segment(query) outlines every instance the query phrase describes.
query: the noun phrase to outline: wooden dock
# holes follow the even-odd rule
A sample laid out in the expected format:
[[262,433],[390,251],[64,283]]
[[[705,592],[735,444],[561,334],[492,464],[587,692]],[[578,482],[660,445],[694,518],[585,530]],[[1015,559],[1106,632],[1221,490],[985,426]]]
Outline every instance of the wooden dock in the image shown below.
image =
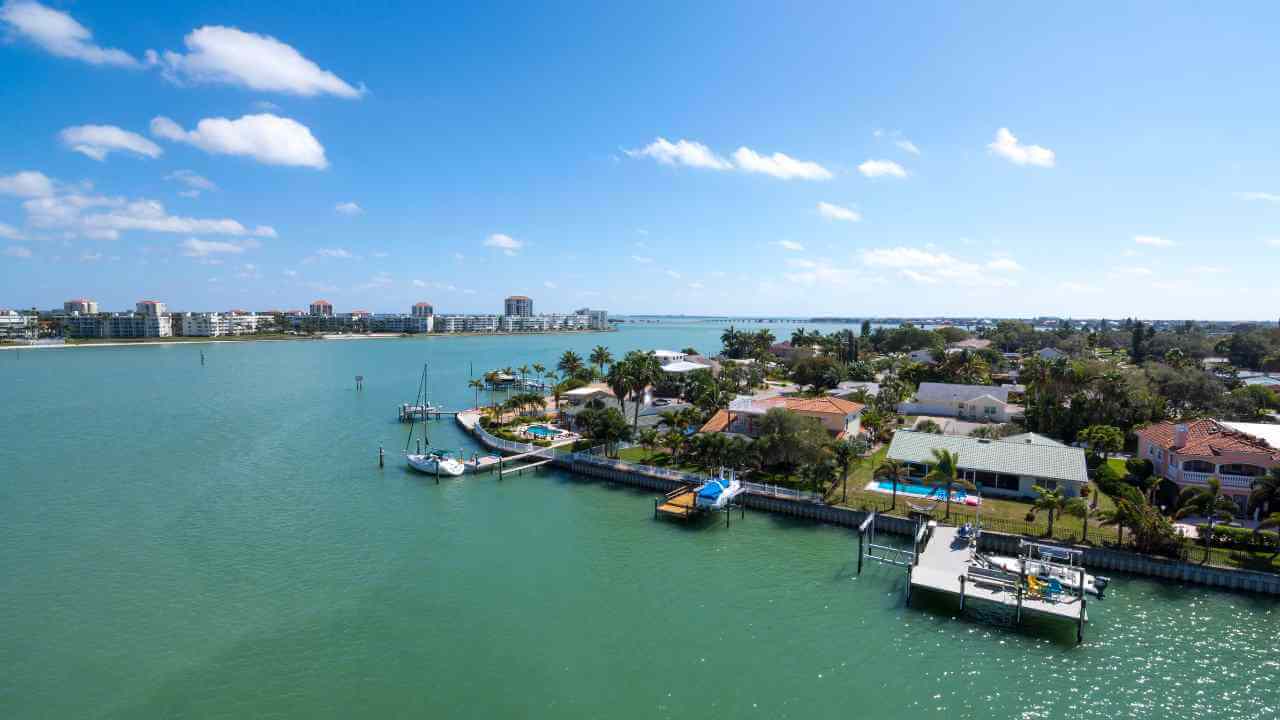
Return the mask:
[[663,497],[655,500],[655,517],[663,516],[681,519],[688,519],[700,511],[696,504],[697,487],[690,485],[686,485],[667,492]]
[[917,565],[910,569],[911,590],[922,589],[958,597],[962,611],[966,601],[975,599],[994,603],[1011,608],[1019,621],[1024,614],[1031,614],[1078,623],[1082,634],[1083,623],[1087,621],[1086,602],[1083,597],[1064,593],[1061,599],[1054,601],[1031,595],[1022,589],[1021,579],[1016,575],[992,572],[973,563],[973,553],[969,541],[958,537],[958,529],[953,527],[936,527],[920,556]]

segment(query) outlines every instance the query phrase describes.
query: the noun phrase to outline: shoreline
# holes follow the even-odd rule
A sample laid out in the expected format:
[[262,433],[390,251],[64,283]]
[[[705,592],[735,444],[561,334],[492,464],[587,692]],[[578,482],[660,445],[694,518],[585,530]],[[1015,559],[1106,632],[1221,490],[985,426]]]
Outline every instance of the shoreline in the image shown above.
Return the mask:
[[321,334],[306,336],[278,337],[264,337],[260,338],[239,336],[224,339],[216,338],[182,339],[181,335],[173,339],[150,339],[134,338],[115,341],[106,340],[82,343],[58,343],[26,345],[22,344],[0,344],[0,351],[118,347],[144,347],[188,345],[271,342],[328,341],[374,340],[461,337],[477,337],[586,334],[616,332],[616,327],[608,330],[553,330],[522,332],[501,332],[417,333]]

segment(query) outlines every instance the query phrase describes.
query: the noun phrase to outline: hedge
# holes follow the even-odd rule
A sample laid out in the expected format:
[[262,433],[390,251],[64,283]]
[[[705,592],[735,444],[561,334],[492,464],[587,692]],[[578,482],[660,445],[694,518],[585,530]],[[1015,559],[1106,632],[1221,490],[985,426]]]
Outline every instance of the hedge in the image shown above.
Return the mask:
[[[1277,540],[1280,534],[1272,531],[1263,531],[1256,533],[1250,529],[1221,525],[1215,525],[1212,530],[1211,546],[1233,549],[1252,551],[1270,551],[1276,548]],[[1209,525],[1199,523],[1196,527],[1201,539],[1209,530]]]

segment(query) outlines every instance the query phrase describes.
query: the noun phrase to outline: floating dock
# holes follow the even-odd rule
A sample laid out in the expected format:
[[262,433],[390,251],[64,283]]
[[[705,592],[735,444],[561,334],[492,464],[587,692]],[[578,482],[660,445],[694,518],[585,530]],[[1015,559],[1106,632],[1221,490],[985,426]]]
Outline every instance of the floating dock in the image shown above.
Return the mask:
[[655,499],[655,518],[663,516],[681,519],[689,519],[700,511],[696,503],[698,487],[693,485],[685,485],[668,492],[661,498]]

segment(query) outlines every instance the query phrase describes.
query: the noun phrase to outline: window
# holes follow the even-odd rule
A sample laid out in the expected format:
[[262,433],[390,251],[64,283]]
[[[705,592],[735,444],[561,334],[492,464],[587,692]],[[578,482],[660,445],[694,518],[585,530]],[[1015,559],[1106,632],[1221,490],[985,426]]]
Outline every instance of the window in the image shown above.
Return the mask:
[[1020,488],[1020,480],[1019,476],[1013,475],[1000,474],[997,478],[996,487],[1001,490],[1018,491]]
[[1221,474],[1257,477],[1265,474],[1266,470],[1258,466],[1246,464],[1228,464],[1219,466],[1219,471]]
[[1052,491],[1056,490],[1058,486],[1058,481],[1054,480],[1044,479],[1040,479],[1035,484],[1039,485],[1047,490]]
[[1184,462],[1182,468],[1184,471],[1200,473],[1211,473],[1215,472],[1215,464],[1201,460],[1189,460]]

